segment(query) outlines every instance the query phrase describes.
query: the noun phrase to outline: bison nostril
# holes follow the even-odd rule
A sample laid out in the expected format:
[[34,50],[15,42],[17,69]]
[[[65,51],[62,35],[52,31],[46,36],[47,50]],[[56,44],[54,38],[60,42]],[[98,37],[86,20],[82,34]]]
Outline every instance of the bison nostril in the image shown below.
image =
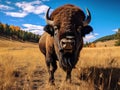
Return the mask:
[[74,43],[68,42],[62,42],[62,45],[63,49],[72,49],[72,47]]
[[66,49],[67,43],[62,41],[61,44],[61,45],[64,49],[65,47]]
[[62,45],[65,45],[67,43],[63,42],[62,41]]
[[74,40],[72,43],[71,41],[71,45],[74,46],[75,44]]

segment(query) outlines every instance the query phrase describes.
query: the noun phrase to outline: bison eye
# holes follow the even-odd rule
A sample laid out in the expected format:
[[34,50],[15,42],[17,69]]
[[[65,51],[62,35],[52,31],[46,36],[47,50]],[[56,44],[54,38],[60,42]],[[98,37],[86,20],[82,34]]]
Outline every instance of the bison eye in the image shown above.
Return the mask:
[[79,32],[79,34],[82,28],[82,26],[80,26],[77,28],[77,32]]
[[54,26],[54,30],[58,30],[58,26]]

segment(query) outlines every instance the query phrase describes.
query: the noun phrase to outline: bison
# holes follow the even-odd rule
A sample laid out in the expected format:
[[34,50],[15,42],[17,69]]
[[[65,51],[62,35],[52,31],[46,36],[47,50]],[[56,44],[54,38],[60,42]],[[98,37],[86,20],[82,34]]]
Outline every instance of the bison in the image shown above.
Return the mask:
[[57,67],[57,61],[58,61],[60,66],[66,73],[66,81],[72,82],[71,81],[71,72],[72,70],[75,66],[79,58],[79,55],[81,50],[83,46],[83,37],[87,34],[88,34],[94,30],[92,28],[89,24],[91,20],[91,15],[89,10],[87,9],[86,8],[87,14],[87,16],[85,16],[84,12],[78,7],[70,4],[66,4],[58,8],[52,12],[50,16],[49,17],[49,13],[50,7],[47,11],[46,16],[46,21],[47,25],[44,27],[44,31],[45,31],[41,37],[39,41],[39,45],[40,51],[44,54],[47,68],[49,73],[49,80],[50,84],[55,84],[54,81],[54,72],[56,71]]

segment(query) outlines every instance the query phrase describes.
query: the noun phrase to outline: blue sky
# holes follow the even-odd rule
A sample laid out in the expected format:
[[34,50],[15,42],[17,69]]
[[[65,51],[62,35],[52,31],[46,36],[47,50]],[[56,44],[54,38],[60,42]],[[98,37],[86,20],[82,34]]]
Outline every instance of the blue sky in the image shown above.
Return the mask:
[[120,0],[0,0],[0,22],[11,25],[13,25],[21,27],[21,29],[35,33],[39,34],[43,33],[43,28],[46,24],[45,20],[44,19],[45,14],[48,7],[51,7],[51,12],[58,7],[69,3],[69,4],[73,4],[79,7],[86,13],[85,9],[89,7],[90,13],[91,11],[92,19],[90,24],[93,28],[95,33],[87,35],[85,39],[87,41],[92,41],[103,36],[114,34],[120,27]]

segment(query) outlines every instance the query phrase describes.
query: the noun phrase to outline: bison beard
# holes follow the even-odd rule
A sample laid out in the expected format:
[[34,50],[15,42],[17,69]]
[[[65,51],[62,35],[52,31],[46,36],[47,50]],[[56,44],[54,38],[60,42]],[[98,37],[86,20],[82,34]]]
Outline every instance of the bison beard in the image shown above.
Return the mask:
[[44,28],[44,32],[45,31],[43,35],[41,35],[41,37],[39,41],[39,45],[40,51],[44,54],[46,62],[46,65],[48,69],[49,75],[49,80],[50,84],[54,85],[54,72],[56,71],[57,67],[57,59],[59,62],[59,64],[62,69],[66,72],[66,81],[71,81],[71,74],[72,70],[75,66],[79,58],[79,55],[81,50],[83,46],[83,37],[87,34],[88,34],[92,31],[93,31],[92,27],[88,25],[90,23],[91,19],[91,15],[89,10],[87,8],[87,16],[85,19],[85,15],[84,13],[80,8],[73,5],[68,4],[63,6],[62,6],[53,11],[49,18],[49,13],[50,7],[48,10],[46,14],[46,20],[47,24]]
[[74,51],[75,47],[75,45],[73,51],[72,52],[68,52],[64,51],[64,50],[61,46],[59,42],[58,43],[59,40],[56,36],[55,38],[55,42],[57,42],[56,45],[58,46],[59,52],[57,55],[58,57],[60,67],[65,71],[70,70],[75,67],[75,59],[76,61],[75,56],[75,49]]
[[60,61],[60,67],[64,69],[62,70],[66,70],[65,71],[71,68],[71,70],[74,66],[74,54],[72,53],[64,53],[66,54],[60,53],[62,54],[60,58],[61,58]]

